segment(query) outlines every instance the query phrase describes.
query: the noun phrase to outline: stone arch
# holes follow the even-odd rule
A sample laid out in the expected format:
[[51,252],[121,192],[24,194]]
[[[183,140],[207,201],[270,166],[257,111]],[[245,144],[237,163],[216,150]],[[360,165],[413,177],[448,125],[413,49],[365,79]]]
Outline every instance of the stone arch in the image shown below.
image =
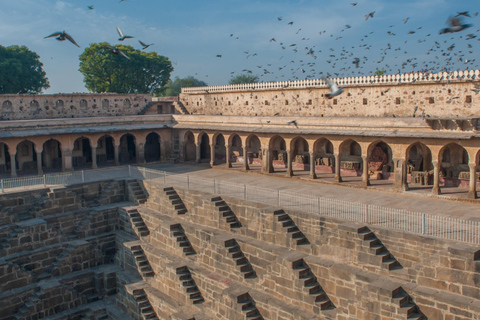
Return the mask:
[[12,102],[11,102],[8,100],[7,100],[2,103],[2,112],[5,113],[9,113],[13,112],[13,109]]
[[194,135],[191,131],[187,131],[184,136],[184,153],[185,161],[192,161],[196,159],[196,150],[195,139]]
[[88,107],[88,103],[85,99],[81,99],[79,103],[80,109],[82,110],[86,110]]
[[209,136],[205,132],[201,132],[198,137],[200,146],[200,160],[206,160],[210,161],[210,149]]
[[244,155],[245,159],[247,160],[249,164],[255,164],[255,162],[261,163],[261,162],[263,158],[261,149],[262,149],[260,140],[257,135],[253,134],[252,134],[247,137],[245,141],[247,153],[248,154]]
[[42,167],[49,169],[62,169],[62,160],[61,143],[57,140],[52,138],[44,142],[43,146],[42,157]]
[[129,108],[131,105],[131,101],[127,98],[123,100],[123,104],[124,108]]
[[92,151],[91,146],[92,144],[91,139],[84,136],[81,136],[74,141],[72,152],[72,163],[73,167],[81,167],[91,163],[92,161]]
[[304,166],[309,164],[309,146],[307,141],[302,137],[295,137],[290,143],[290,149],[292,153],[292,166],[294,166],[294,169],[297,168],[304,170],[307,168]]
[[100,137],[99,137],[97,141],[96,155],[97,157],[97,165],[103,165],[107,163],[107,162],[111,162],[115,160],[115,140],[112,136],[108,135],[104,135]]
[[233,162],[236,162],[239,157],[242,158],[243,156],[243,147],[242,140],[238,134],[233,134],[229,136],[229,143],[231,146],[230,151],[232,159],[233,157]]
[[215,158],[214,160],[219,162],[221,163],[225,163],[226,161],[226,157],[230,155],[226,154],[225,142],[225,138],[223,134],[221,133],[216,133],[212,139],[212,140],[215,144]]
[[339,147],[340,159],[340,168],[344,170],[343,175],[356,175],[356,176],[360,175],[359,170],[362,170],[363,165],[363,161],[361,155],[362,155],[362,151],[361,147],[359,143],[352,139],[347,139],[341,143]]
[[272,157],[271,155],[272,164],[272,168],[286,168],[287,166],[287,161],[288,161],[286,149],[286,143],[284,138],[278,135],[272,136],[269,142],[269,147]]
[[63,100],[60,100],[60,99],[56,101],[55,104],[55,109],[58,111],[63,112],[64,108],[64,104]]
[[122,135],[120,139],[119,152],[119,162],[122,163],[132,163],[136,162],[136,139],[134,135],[130,133],[125,133],[127,134]]
[[155,132],[151,132],[146,136],[146,140],[144,150],[144,157],[146,162],[153,162],[160,161],[161,152],[160,149],[160,136],[159,134]]
[[39,109],[39,105],[38,101],[34,100],[31,101],[29,106],[31,110],[35,111]]
[[102,102],[102,108],[106,110],[109,109],[110,103],[108,99],[103,99]]
[[407,182],[417,185],[433,185],[433,173],[432,154],[430,148],[421,142],[417,141],[409,145],[406,150],[405,158],[406,162],[406,166]]
[[441,148],[438,155],[439,159],[440,167],[440,177],[444,179],[445,186],[456,186],[460,185],[460,182],[455,180],[461,179],[464,180],[465,172],[469,172],[469,165],[468,167],[469,160],[468,153],[464,147],[456,143],[449,143]]
[[24,171],[29,172],[37,170],[37,155],[35,149],[35,143],[29,140],[24,140],[17,145],[16,159],[16,168],[20,171]]
[[4,143],[0,142],[0,173],[6,173],[11,171],[11,158],[8,145]]
[[373,142],[369,145],[367,149],[368,165],[368,170],[373,172],[377,172],[390,173],[394,171],[393,155],[391,147],[386,143],[383,140]]
[[334,147],[332,143],[329,139],[325,138],[320,138],[315,141],[313,147],[313,152],[315,159],[315,165],[321,167],[315,169],[321,172],[326,172],[331,173],[333,172],[333,168],[335,164]]

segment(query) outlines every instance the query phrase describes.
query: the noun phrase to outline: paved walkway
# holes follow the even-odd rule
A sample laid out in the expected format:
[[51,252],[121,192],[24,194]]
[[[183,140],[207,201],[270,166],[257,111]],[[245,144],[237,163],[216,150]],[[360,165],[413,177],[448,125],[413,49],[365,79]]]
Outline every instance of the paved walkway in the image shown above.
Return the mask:
[[186,174],[197,177],[221,180],[237,183],[241,185],[246,184],[271,189],[276,189],[309,195],[374,205],[444,216],[480,221],[480,200],[467,202],[455,200],[455,197],[450,199],[431,195],[428,188],[426,191],[422,189],[400,193],[391,191],[391,182],[380,180],[379,184],[367,190],[356,186],[354,177],[344,177],[350,183],[343,185],[334,184],[327,178],[323,179],[321,174],[319,179],[314,180],[308,179],[308,172],[298,173],[292,178],[285,177],[283,172],[268,175],[259,173],[258,167],[246,173],[237,168],[227,169],[223,166],[211,168],[206,164],[158,164],[150,167],[160,170],[164,170],[171,173]]

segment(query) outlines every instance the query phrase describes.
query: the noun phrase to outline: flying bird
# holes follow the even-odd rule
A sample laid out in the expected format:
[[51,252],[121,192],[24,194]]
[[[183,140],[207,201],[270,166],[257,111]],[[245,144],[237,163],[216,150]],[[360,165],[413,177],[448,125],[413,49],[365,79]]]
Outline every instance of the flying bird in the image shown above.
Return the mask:
[[366,15],[365,16],[365,20],[368,20],[368,18],[373,18],[374,15],[376,11],[372,11],[374,12],[371,12]]
[[216,55],[216,57],[221,58],[223,56],[219,54],[220,55]]
[[326,78],[325,79],[326,83],[329,85],[331,92],[332,93],[326,94],[326,97],[330,99],[342,93],[344,89],[344,87],[339,88],[337,84],[334,82]]
[[89,10],[93,10],[94,8],[94,6],[92,5],[88,6],[87,6]]
[[472,16],[470,16],[468,11],[464,11],[466,12],[457,12],[457,15],[455,17],[463,16],[471,18],[470,17]]
[[356,3],[351,3],[352,6],[356,6],[358,4]]
[[153,43],[151,44],[146,44],[143,42],[139,40],[139,43],[143,46],[142,50],[144,50],[148,48],[149,46],[153,45]]
[[453,33],[461,31],[472,26],[471,24],[463,24],[461,19],[457,17],[453,18],[449,18],[447,22],[449,25],[449,27],[442,29],[439,34]]
[[128,36],[124,35],[120,28],[117,25],[116,27],[117,31],[120,36],[121,37],[117,40],[122,41],[123,41],[128,38],[133,38],[132,36]]
[[122,50],[117,47],[114,47],[109,45],[105,45],[104,47],[109,49],[113,52],[112,53],[117,55],[119,54],[123,56],[128,59],[130,59]]
[[68,40],[72,43],[78,47],[80,47],[71,36],[64,31],[60,32],[56,32],[50,35],[45,37],[45,38],[56,37],[57,40],[62,41]]

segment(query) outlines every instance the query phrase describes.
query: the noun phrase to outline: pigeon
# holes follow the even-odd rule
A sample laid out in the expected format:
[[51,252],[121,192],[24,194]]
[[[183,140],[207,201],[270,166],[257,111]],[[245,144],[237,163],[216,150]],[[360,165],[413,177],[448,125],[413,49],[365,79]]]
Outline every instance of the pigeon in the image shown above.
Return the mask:
[[44,38],[57,37],[56,39],[60,41],[64,41],[68,39],[69,41],[78,47],[80,47],[71,36],[64,31],[60,32],[56,32]]
[[296,120],[292,120],[287,123],[288,125],[293,124],[297,127],[298,127]]
[[455,17],[463,16],[471,18],[469,17],[471,17],[468,12],[469,11],[464,11],[466,12],[457,12],[457,15]]
[[92,5],[88,6],[87,6],[89,10],[93,10],[94,8],[94,6]]
[[113,47],[108,45],[106,45],[103,47],[110,49],[112,52],[113,53],[117,55],[119,54],[123,56],[128,59],[130,59],[124,52],[117,47]]
[[365,16],[365,20],[368,20],[368,18],[373,18],[374,15],[376,11],[372,11],[374,12],[371,12],[366,15]]
[[359,58],[355,58],[353,62],[351,63],[354,64],[356,67],[357,69],[359,67],[360,59]]
[[117,25],[116,27],[117,31],[120,36],[121,37],[117,40],[122,41],[123,41],[128,38],[133,38],[132,36],[128,36],[124,35],[120,28]]
[[153,43],[151,44],[146,44],[143,42],[139,40],[139,43],[143,46],[142,50],[144,50],[148,48],[149,46],[153,45]]
[[344,87],[339,88],[337,84],[335,82],[328,80],[330,79],[325,79],[326,83],[329,85],[331,92],[332,93],[326,94],[326,97],[330,99],[342,93],[344,89]]
[[471,24],[462,24],[462,20],[460,18],[454,17],[456,18],[449,18],[449,20],[447,22],[450,26],[447,28],[442,29],[439,34],[453,33],[461,31],[472,26]]
[[216,55],[216,57],[221,58],[223,56],[221,55]]
[[356,3],[351,3],[352,6],[356,6],[358,4]]

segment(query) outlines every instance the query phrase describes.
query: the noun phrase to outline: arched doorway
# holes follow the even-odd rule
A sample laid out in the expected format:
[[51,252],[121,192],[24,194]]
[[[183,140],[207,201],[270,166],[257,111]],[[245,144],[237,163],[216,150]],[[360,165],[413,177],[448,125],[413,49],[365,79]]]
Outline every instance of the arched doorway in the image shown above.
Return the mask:
[[113,137],[109,136],[110,135],[107,135],[100,137],[97,142],[96,154],[97,156],[97,164],[98,166],[105,165],[109,162],[114,162],[115,156],[115,152],[114,141]]
[[205,161],[209,162],[210,160],[210,151],[209,138],[207,134],[206,133],[202,133],[200,139],[201,143],[200,144],[200,161],[206,162]]
[[189,131],[185,134],[184,141],[184,153],[185,161],[194,161],[196,157],[196,150],[195,141],[193,133]]
[[440,164],[439,183],[446,187],[468,187],[469,183],[469,159],[468,152],[461,146],[455,143],[451,143],[440,149],[439,158],[442,160]]
[[90,141],[89,139],[84,137],[81,137],[75,140],[73,149],[72,154],[72,163],[73,167],[80,167],[85,166],[92,163],[92,153]]
[[50,139],[43,144],[42,159],[42,164],[43,168],[50,169],[62,169],[62,160],[61,145],[59,141],[54,139]]
[[433,185],[433,173],[434,175],[432,160],[432,156],[431,151],[424,143],[416,142],[408,147],[406,151],[406,165],[407,183],[409,183],[409,188],[417,188],[423,186],[429,186]]
[[322,138],[314,142],[313,152],[315,159],[314,161],[315,165],[315,173],[334,173],[335,160],[333,144],[332,145],[331,141],[325,138]]
[[361,174],[363,167],[362,152],[361,147],[355,140],[347,139],[340,147],[340,168],[342,176],[361,176]]
[[119,152],[119,159],[120,163],[134,163],[136,160],[136,154],[135,137],[131,134],[126,134],[121,137],[120,141]]
[[236,162],[240,159],[243,158],[243,148],[241,139],[236,133],[231,139],[231,153],[230,157],[232,162]]
[[287,157],[286,146],[285,140],[281,137],[279,136],[275,136],[270,140],[271,160],[271,166],[272,170],[276,169],[277,168],[286,168],[288,159]]
[[291,144],[292,148],[291,153],[292,151],[292,170],[298,170],[302,171],[309,170],[309,147],[307,141],[301,137],[297,137],[293,139]]
[[16,159],[16,163],[18,171],[31,172],[35,172],[37,169],[37,155],[35,151],[35,144],[29,140],[25,140],[18,144],[17,146]]
[[390,147],[387,143],[381,141],[372,146],[369,153],[368,162],[368,168],[366,168],[370,174],[371,171],[376,179],[388,179],[393,178],[394,166],[392,155],[392,151]]
[[219,164],[222,163],[226,163],[226,157],[230,155],[226,155],[225,140],[224,135],[220,133],[214,137],[215,145],[215,162]]
[[7,144],[1,143],[0,144],[0,173],[4,173],[11,172],[11,159]]
[[159,161],[160,159],[160,137],[157,133],[153,132],[147,135],[144,149],[145,161],[148,162],[152,162]]
[[261,148],[261,143],[259,138],[255,135],[251,135],[246,139],[247,153],[245,156],[247,161],[250,166],[252,164],[257,165],[262,165],[262,160],[263,160]]

